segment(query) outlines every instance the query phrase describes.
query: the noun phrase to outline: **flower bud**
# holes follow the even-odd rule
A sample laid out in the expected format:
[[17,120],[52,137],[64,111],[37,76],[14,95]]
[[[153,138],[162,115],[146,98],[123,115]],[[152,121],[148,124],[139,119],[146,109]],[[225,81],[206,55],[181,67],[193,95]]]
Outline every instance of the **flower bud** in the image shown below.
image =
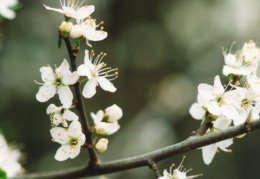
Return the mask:
[[60,25],[59,28],[60,32],[65,33],[70,33],[71,29],[73,28],[73,24],[70,22],[63,21]]
[[110,122],[115,122],[119,120],[123,115],[122,109],[118,106],[115,104],[105,109],[105,115],[109,117],[108,118],[107,121]]
[[107,150],[108,142],[109,142],[107,138],[103,138],[99,139],[95,146],[96,150],[101,153],[105,152]]
[[73,38],[78,38],[82,36],[83,34],[82,33],[82,29],[80,25],[74,25],[71,30],[70,33],[70,37]]

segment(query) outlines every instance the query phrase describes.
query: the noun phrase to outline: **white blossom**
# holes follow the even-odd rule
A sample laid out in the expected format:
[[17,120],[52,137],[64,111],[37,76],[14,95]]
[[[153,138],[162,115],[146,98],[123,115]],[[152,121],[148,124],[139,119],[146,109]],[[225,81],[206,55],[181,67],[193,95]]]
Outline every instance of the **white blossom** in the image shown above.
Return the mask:
[[187,170],[184,168],[182,164],[183,164],[184,158],[183,159],[180,164],[176,169],[173,169],[174,165],[173,164],[170,168],[170,170],[168,173],[166,169],[165,171],[164,169],[163,176],[158,178],[159,179],[192,179],[200,176],[202,175],[197,175],[187,176],[187,173],[192,170],[191,169]]
[[16,16],[15,12],[11,9],[12,7],[17,6],[18,2],[18,0],[0,0],[0,16],[4,16],[2,17],[9,19],[14,19]]
[[206,107],[208,112],[216,116],[223,115],[229,118],[234,119],[238,118],[239,116],[238,112],[236,110],[232,105],[231,103],[232,99],[229,90],[227,93],[222,85],[219,76],[216,76],[214,80],[214,84],[213,86],[206,84],[200,84],[198,87],[198,101],[201,103],[199,104]]
[[[91,18],[92,17],[88,17],[84,22],[77,24],[73,26],[70,32],[70,37],[73,38],[78,38],[83,36],[86,40],[87,46],[88,44],[91,48],[92,47],[89,43],[89,41],[100,41],[105,39],[109,35],[102,29],[104,29],[101,25],[104,23],[102,22],[96,25],[96,20]],[[99,30],[96,28],[100,28]]]
[[[212,161],[215,155],[218,150],[219,149],[225,152],[230,152],[232,151],[226,148],[230,147],[233,143],[233,138],[230,138],[216,143],[205,146],[201,148],[202,150],[202,154],[203,160],[206,165],[209,165]],[[225,117],[221,116],[213,123],[214,129],[209,129],[206,133],[206,135],[217,130],[222,130],[227,129],[230,125],[232,121],[229,119]]]
[[8,144],[5,138],[1,133],[0,136],[0,169],[1,169],[5,172],[6,172],[8,178],[10,178],[15,177],[15,176],[24,172],[24,170],[19,162],[19,161],[21,157],[21,152],[17,149],[16,149],[9,145]]
[[237,53],[236,54],[228,53],[224,52],[225,65],[224,66],[223,70],[223,74],[227,76],[230,74],[239,75],[244,75],[255,74],[257,70],[259,61],[260,59],[260,49],[256,47],[256,44],[252,41],[247,42],[249,43],[245,43],[241,51],[237,51]]
[[82,144],[83,146],[85,142],[85,136],[82,132],[81,125],[78,121],[73,121],[69,126],[69,128],[67,129],[60,127],[55,127],[50,130],[53,140],[58,143],[62,145],[61,146],[57,151],[55,157],[55,159],[59,161],[63,161],[69,159],[73,159],[79,155],[81,148]]
[[96,93],[96,88],[99,84],[103,90],[107,91],[112,92],[112,93],[116,91],[116,89],[112,83],[109,81],[116,79],[118,74],[117,69],[113,69],[110,67],[106,67],[106,64],[102,61],[106,54],[104,53],[99,54],[98,56],[94,58],[94,53],[93,51],[90,55],[88,50],[86,50],[85,53],[84,64],[80,65],[77,70],[79,75],[81,76],[85,76],[89,79],[88,80],[83,89],[82,93],[85,98],[89,98],[93,97]]
[[48,10],[54,11],[63,14],[67,17],[76,19],[79,22],[85,19],[89,16],[95,11],[95,7],[92,5],[86,6],[88,5],[84,5],[84,0],[60,0],[61,8],[54,8],[44,5],[44,7]]
[[47,109],[47,114],[50,115],[50,118],[53,125],[57,126],[62,123],[63,127],[68,127],[68,121],[74,121],[78,120],[78,116],[73,112],[67,108],[63,107],[64,106],[58,107],[53,104],[50,104]]
[[100,139],[99,139],[95,146],[95,148],[98,152],[102,153],[106,151],[108,146],[108,142],[109,142],[107,138],[102,138]]
[[54,73],[53,69],[50,66],[40,67],[41,77],[43,81],[42,85],[39,89],[38,93],[36,95],[36,99],[40,102],[45,102],[49,100],[50,98],[54,97],[54,96],[57,92],[59,96],[59,98],[64,107],[68,108],[72,105],[73,95],[71,90],[69,86],[74,84],[78,81],[79,77],[76,71],[72,73],[69,70],[70,66],[65,58],[63,62],[57,69],[56,68]]
[[95,128],[97,134],[106,135],[111,135],[118,131],[120,128],[118,121],[122,116],[123,114],[121,108],[114,104],[114,105],[111,106],[105,109],[105,112],[101,110],[100,110],[95,114],[96,113],[91,113],[91,116],[94,122]]

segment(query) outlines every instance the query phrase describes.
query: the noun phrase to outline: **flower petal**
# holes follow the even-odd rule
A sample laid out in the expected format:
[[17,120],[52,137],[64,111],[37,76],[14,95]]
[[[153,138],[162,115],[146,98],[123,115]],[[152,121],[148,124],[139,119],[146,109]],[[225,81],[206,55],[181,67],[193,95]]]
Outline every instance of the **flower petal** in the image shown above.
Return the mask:
[[191,107],[190,108],[189,112],[194,119],[196,119],[200,120],[204,118],[206,113],[206,110],[197,103],[193,103]]
[[227,139],[223,141],[217,143],[216,145],[222,150],[226,152],[230,152],[230,150],[226,149],[233,144],[233,138],[230,139]]
[[222,94],[226,91],[225,90],[220,80],[220,78],[217,74],[217,76],[215,76],[214,81],[214,89],[216,89],[218,94]]
[[81,7],[76,11],[75,15],[75,19],[77,19],[81,20],[85,19],[92,14],[95,10],[95,6],[94,5],[91,5],[87,6]]
[[228,118],[233,119],[237,119],[239,118],[239,114],[235,108],[229,105],[225,105],[221,106],[221,113]]
[[50,66],[45,66],[47,67],[41,67],[40,69],[41,75],[41,79],[42,77],[43,82],[52,82],[55,78],[53,70]]
[[100,41],[105,39],[105,37],[106,39],[108,35],[107,32],[103,31],[93,30],[88,30],[84,31],[84,34],[83,34],[86,39],[92,41]]
[[218,115],[217,116],[221,114],[221,109],[217,102],[213,101],[209,102],[209,103],[207,107],[209,112],[214,115]]
[[88,81],[85,85],[83,89],[83,92],[82,93],[85,98],[89,98],[93,97],[96,93],[96,87],[98,84],[98,82],[96,80],[92,79]]
[[55,72],[59,74],[60,72],[61,75],[66,74],[69,72],[70,65],[69,64],[67,60],[68,59],[64,59],[62,63],[55,71]]
[[54,85],[50,85],[46,84],[42,86],[39,89],[38,93],[36,95],[36,99],[40,102],[45,102],[49,100],[51,98],[56,94],[56,89]]
[[77,137],[82,134],[82,132],[81,125],[79,121],[73,121],[70,125],[68,129],[69,136],[70,135],[76,137]]
[[104,112],[101,110],[100,110],[95,114],[96,113],[92,113],[90,114],[94,122],[94,124],[96,124],[102,121],[104,117]]
[[116,89],[114,85],[107,79],[104,77],[99,77],[98,80],[98,82],[101,88],[106,91],[112,92],[112,93],[116,91]]
[[71,150],[70,146],[66,145],[62,146],[57,150],[57,151],[55,155],[55,159],[58,161],[64,161],[68,159],[70,154],[70,150]]
[[212,161],[217,151],[217,147],[216,144],[212,144],[204,147],[202,147],[202,154],[203,160],[206,165],[209,165]]
[[62,77],[62,82],[66,85],[73,85],[78,81],[79,77],[79,76],[77,72],[72,72],[74,73],[68,72],[70,73],[64,73]]
[[70,88],[67,86],[63,86],[65,87],[60,87],[58,90],[58,92],[59,98],[61,102],[65,108],[70,108],[72,104],[73,96],[73,95]]
[[64,119],[70,121],[75,121],[79,119],[77,115],[73,112],[69,110],[65,110],[65,111],[62,116],[63,118]]
[[214,123],[214,127],[221,130],[226,129],[231,125],[232,120],[225,117],[219,117]]
[[68,131],[65,129],[61,127],[55,127],[50,130],[51,135],[55,142],[57,142],[61,144],[66,144],[68,141],[69,140],[68,135]]
[[70,152],[69,157],[72,159],[76,158],[80,153],[81,147],[82,146],[79,145],[75,146],[71,147],[71,148]]
[[118,106],[115,104],[111,106],[106,108],[105,111],[106,115],[108,115],[109,116],[108,121],[108,122],[112,122],[111,123],[118,121],[121,117],[122,119],[123,114],[122,109]]

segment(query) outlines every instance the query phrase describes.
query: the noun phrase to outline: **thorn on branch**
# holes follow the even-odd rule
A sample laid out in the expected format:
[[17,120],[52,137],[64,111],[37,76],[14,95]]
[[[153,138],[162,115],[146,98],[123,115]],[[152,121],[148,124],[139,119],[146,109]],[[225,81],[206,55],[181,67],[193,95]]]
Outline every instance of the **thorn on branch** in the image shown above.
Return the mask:
[[161,175],[158,167],[156,162],[150,159],[147,161],[147,163],[150,169],[152,169],[156,177],[157,178],[161,177]]

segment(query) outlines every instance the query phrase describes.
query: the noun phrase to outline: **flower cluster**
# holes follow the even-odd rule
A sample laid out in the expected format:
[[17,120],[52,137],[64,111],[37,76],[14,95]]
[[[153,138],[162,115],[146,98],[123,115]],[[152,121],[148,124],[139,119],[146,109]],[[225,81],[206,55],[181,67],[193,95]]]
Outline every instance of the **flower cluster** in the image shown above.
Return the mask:
[[[90,15],[95,11],[95,7],[92,5],[84,5],[84,1],[78,0],[61,0],[61,9],[54,8],[44,5],[46,9],[54,11],[62,14],[66,17],[65,21],[64,21],[60,24],[59,29],[62,34],[75,39],[84,38],[85,38],[87,44],[91,47],[91,46],[88,41],[99,41],[104,40],[107,36],[107,32],[105,32],[103,26],[102,27],[103,22],[97,24],[95,19],[93,19]],[[74,22],[68,21],[72,19]]]
[[24,170],[19,162],[19,161],[21,158],[21,154],[19,150],[9,145],[8,144],[3,134],[0,134],[0,171],[1,171],[5,172],[8,178],[13,177],[24,172]]
[[200,176],[201,176],[201,174],[197,175],[187,176],[187,173],[192,170],[191,169],[187,170],[183,167],[184,158],[183,158],[179,166],[176,169],[172,168],[176,165],[173,164],[170,168],[169,172],[166,171],[168,170],[164,170],[163,175],[164,176],[157,178],[160,179],[191,179],[196,178]]
[[[72,159],[78,156],[82,146],[90,147],[90,143],[86,143],[86,137],[82,130],[81,124],[78,116],[73,109],[75,105],[73,92],[70,87],[80,85],[86,80],[81,95],[87,99],[92,98],[96,93],[98,85],[104,90],[113,93],[117,90],[111,81],[112,81],[118,77],[118,69],[116,68],[107,67],[107,64],[103,60],[107,54],[102,52],[96,56],[94,50],[85,50],[84,64],[79,65],[75,70],[71,72],[69,62],[65,58],[60,66],[54,69],[49,65],[40,68],[42,83],[36,82],[41,85],[35,98],[40,102],[47,102],[57,94],[59,98],[61,105],[50,104],[46,111],[50,118],[52,127],[50,131],[53,141],[60,144],[60,148],[56,151],[55,159],[59,161],[63,161],[68,159]],[[43,5],[48,10],[55,11],[64,15],[66,19],[59,25],[59,30],[61,38],[68,39],[70,38],[78,40],[85,39],[88,46],[91,46],[88,41],[99,41],[106,38],[107,34],[100,25],[104,23],[96,24],[96,21],[89,16],[94,12],[95,8],[93,5],[85,5],[84,1],[76,0],[61,0],[61,9],[53,8]],[[103,136],[111,135],[119,130],[120,126],[118,121],[123,115],[121,108],[114,104],[103,111],[101,110],[96,113],[98,114],[91,113],[94,125],[93,127],[94,131],[89,130],[97,135],[95,137],[96,141],[92,142],[93,147],[99,152],[103,152],[107,150],[108,139]],[[100,30],[96,30],[99,26]],[[85,122],[83,118],[81,122]]]
[[1,16],[7,19],[11,19],[10,20],[15,18],[16,16],[15,12],[14,12],[13,8],[18,5],[18,0],[1,0],[0,3],[0,16]]
[[[241,50],[238,50],[234,53],[230,51],[224,51],[224,56],[225,64],[223,68],[223,74],[227,77],[229,81],[227,85],[222,85],[219,75],[215,77],[213,85],[205,84],[199,84],[198,89],[197,102],[193,104],[190,109],[190,113],[193,118],[199,120],[208,120],[212,123],[212,127],[206,131],[206,135],[215,131],[226,129],[232,125],[239,125],[252,120],[258,120],[260,112],[260,79],[257,75],[258,66],[260,59],[260,50],[252,40],[247,43],[245,43]],[[233,144],[233,138],[203,147],[202,146],[203,159],[206,164],[210,164],[212,161],[218,149],[227,152],[231,151],[227,148]]]

